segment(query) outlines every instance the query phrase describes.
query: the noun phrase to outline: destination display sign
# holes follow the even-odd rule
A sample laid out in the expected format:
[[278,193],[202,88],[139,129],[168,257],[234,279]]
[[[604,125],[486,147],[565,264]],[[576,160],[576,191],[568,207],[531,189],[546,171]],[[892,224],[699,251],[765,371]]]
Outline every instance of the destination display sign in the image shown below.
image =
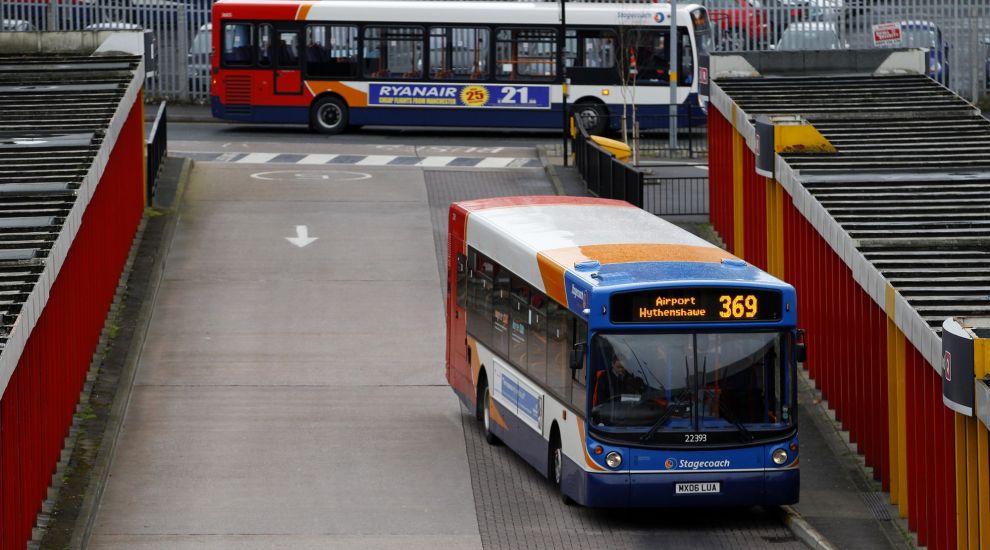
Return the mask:
[[412,84],[398,83],[370,83],[368,94],[368,103],[372,106],[430,107],[458,107],[536,109],[549,109],[551,105],[550,86],[539,85]]
[[611,297],[610,318],[613,323],[663,323],[758,322],[779,321],[782,316],[782,297],[780,292],[769,290],[755,290],[732,288],[693,288],[689,289],[660,289],[617,294]]

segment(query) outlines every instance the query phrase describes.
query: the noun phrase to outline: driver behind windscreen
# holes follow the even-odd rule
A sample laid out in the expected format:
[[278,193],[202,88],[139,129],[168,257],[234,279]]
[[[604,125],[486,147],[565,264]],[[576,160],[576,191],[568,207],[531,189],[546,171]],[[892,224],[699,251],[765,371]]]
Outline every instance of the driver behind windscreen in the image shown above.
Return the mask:
[[617,353],[613,352],[608,370],[599,371],[596,376],[593,405],[598,405],[623,396],[629,396],[636,399],[645,391],[646,385],[642,379],[630,373],[625,367],[623,359]]

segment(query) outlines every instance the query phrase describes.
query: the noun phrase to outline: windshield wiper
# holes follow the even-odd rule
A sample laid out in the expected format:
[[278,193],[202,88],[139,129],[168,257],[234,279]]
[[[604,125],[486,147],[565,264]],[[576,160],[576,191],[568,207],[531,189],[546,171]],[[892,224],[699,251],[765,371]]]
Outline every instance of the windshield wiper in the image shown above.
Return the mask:
[[691,392],[689,359],[685,355],[685,388],[680,391],[673,403],[668,404],[668,408],[664,412],[654,423],[647,432],[640,437],[639,441],[644,442],[651,438],[671,415],[686,406],[690,407],[692,403]]
[[721,411],[723,418],[727,420],[734,425],[742,436],[744,441],[752,441],[754,438],[751,433],[732,411],[728,407],[722,399],[719,399],[718,408]]
[[671,415],[679,410],[686,405],[690,405],[690,400],[679,400],[667,406],[668,407],[660,417],[654,423],[647,432],[642,435],[639,440],[644,442],[651,438]]

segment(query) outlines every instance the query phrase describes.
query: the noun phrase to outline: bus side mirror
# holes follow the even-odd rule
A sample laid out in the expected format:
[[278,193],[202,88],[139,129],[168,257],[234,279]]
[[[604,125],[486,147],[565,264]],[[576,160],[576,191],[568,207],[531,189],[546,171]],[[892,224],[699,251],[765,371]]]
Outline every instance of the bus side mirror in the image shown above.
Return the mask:
[[586,348],[586,343],[576,343],[571,351],[570,358],[570,368],[574,371],[582,370],[583,365],[583,360]]
[[800,363],[806,362],[807,358],[807,351],[804,339],[805,331],[800,329],[796,331],[796,342],[794,348],[794,352],[795,362]]

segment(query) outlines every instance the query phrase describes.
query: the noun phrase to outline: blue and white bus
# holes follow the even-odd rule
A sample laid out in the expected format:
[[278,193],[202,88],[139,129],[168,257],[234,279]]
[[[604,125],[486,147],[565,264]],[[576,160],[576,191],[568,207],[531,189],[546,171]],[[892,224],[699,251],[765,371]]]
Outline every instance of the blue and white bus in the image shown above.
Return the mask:
[[564,500],[594,507],[778,505],[796,503],[799,495],[796,366],[806,352],[796,327],[797,307],[794,288],[697,237],[627,203],[601,199],[565,197],[510,197],[454,203],[450,206],[446,377],[460,399],[482,421],[488,442],[504,442],[557,485]]
[[[250,122],[305,123],[318,132],[333,134],[352,126],[371,125],[561,128],[565,78],[569,80],[568,103],[592,134],[617,125],[624,110],[630,125],[634,111],[642,126],[667,127],[671,102],[670,71],[671,14],[669,4],[567,4],[566,29],[561,37],[561,15],[558,3],[398,1],[219,0],[214,4],[211,103],[215,117]],[[691,4],[678,7],[677,103],[681,125],[704,122],[698,82],[707,80],[706,61],[711,35],[706,8]]]

